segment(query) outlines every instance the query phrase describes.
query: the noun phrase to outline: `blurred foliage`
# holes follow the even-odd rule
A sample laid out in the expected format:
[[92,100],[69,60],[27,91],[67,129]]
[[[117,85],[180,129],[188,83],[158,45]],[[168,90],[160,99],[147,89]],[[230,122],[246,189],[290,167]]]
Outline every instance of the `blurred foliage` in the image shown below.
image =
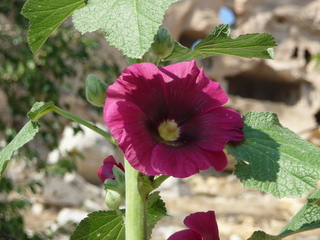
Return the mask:
[[319,67],[320,65],[320,53],[318,53],[316,54],[312,56],[311,56],[310,60],[313,61],[315,61],[315,68]]
[[[61,25],[34,56],[27,43],[27,34],[29,23],[20,13],[22,7],[26,0],[0,0],[0,94],[5,97],[1,101],[7,102],[8,108],[0,102],[0,151],[3,146],[2,140],[6,143],[10,142],[27,121],[26,117],[33,104],[37,101],[52,102],[56,105],[68,110],[70,106],[60,100],[60,93],[75,93],[78,97],[85,99],[84,81],[87,75],[95,71],[101,72],[110,83],[117,78],[120,70],[111,57],[106,55],[106,59],[101,59],[101,54],[93,54],[101,48],[97,37],[81,36],[79,32],[75,31],[69,18]],[[23,227],[23,220],[21,216],[21,211],[31,204],[25,199],[10,199],[5,197],[0,199],[0,239],[43,239],[36,235],[32,237],[28,236]],[[24,166],[31,166],[34,162],[36,167],[29,170],[45,172],[45,175],[62,175],[67,172],[73,171],[76,167],[76,160],[82,155],[78,153],[71,152],[55,164],[48,164],[44,159],[40,159],[39,149],[28,146],[17,152],[15,157],[22,161],[30,161]],[[66,121],[53,113],[49,117],[41,118],[40,123],[42,127],[39,135],[42,143],[41,148],[45,148],[49,152],[58,146],[58,141]],[[42,186],[40,182],[29,179],[22,183],[13,182],[10,178],[3,177],[0,181],[0,194],[7,196],[14,191],[22,195],[26,190],[36,193],[37,187]],[[71,80],[80,76],[84,85],[76,88]],[[88,104],[91,109],[101,115],[102,109],[93,107]],[[81,131],[80,127],[75,127],[74,132]]]
[[[13,239],[11,240],[17,239],[21,240],[30,239],[42,239],[36,233],[34,236],[30,237],[27,235],[23,227],[24,222],[20,212],[30,206],[30,202],[26,199],[17,199],[7,200],[8,199],[0,201],[0,239]],[[0,194],[4,193],[8,194],[14,191],[20,192],[17,188],[21,188],[21,185],[17,186],[13,183],[13,181],[9,178],[2,177],[0,180]],[[29,184],[31,188],[35,188],[33,185],[38,183],[33,182]],[[25,191],[25,188],[22,189]]]

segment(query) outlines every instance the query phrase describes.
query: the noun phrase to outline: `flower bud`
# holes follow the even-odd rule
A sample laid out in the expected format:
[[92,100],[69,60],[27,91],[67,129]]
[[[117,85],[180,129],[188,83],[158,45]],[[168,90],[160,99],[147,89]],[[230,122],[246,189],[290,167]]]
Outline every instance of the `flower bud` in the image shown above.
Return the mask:
[[114,170],[114,166],[116,166],[121,170],[119,171],[117,169],[115,170],[118,175],[122,174],[117,172],[123,172],[124,172],[124,168],[122,164],[121,163],[117,163],[113,156],[111,155],[104,159],[103,164],[98,170],[97,172],[100,179],[101,183],[104,183],[106,179],[115,179]]
[[106,179],[104,183],[104,185],[105,189],[110,190],[116,191],[123,197],[125,197],[125,175],[124,171],[117,166],[115,165],[113,168],[114,179]]
[[172,53],[174,46],[174,41],[171,36],[170,33],[170,31],[166,28],[160,28],[157,33],[154,37],[154,41],[151,46],[151,52],[156,55],[161,59],[166,57]]
[[123,170],[123,166],[122,168],[120,168],[116,165],[114,165],[112,169],[113,174],[114,178],[113,179],[109,178],[105,180],[104,185],[104,186],[107,191],[106,198],[105,196],[105,201],[107,205],[110,209],[115,210],[119,209],[120,206],[123,199],[124,201],[125,197],[125,174]]
[[92,74],[90,74],[87,78],[85,83],[86,87],[86,97],[87,101],[91,103],[93,105],[101,107],[105,105],[104,104],[106,99],[106,91],[108,87],[108,85],[97,77],[96,75]]
[[105,201],[108,207],[113,210],[119,209],[120,206],[122,202],[122,198],[121,194],[116,191],[110,190],[108,190],[105,199]]

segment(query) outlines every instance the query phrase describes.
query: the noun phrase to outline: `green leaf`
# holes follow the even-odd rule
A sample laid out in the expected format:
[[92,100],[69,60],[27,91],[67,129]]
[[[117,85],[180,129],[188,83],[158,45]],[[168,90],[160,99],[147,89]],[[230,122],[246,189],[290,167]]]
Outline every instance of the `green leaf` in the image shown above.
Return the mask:
[[[97,211],[91,213],[84,219],[80,223],[74,232],[70,239],[71,240],[88,240],[92,239],[97,240],[125,240],[125,230],[124,225],[122,221],[122,217],[118,215],[115,211]],[[120,211],[124,214],[124,210]]]
[[223,54],[250,58],[257,57],[255,58],[274,59],[274,51],[272,47],[278,46],[277,45],[273,36],[267,33],[255,33],[251,34],[241,35],[235,38],[230,37],[230,28],[228,24],[220,24],[211,31],[210,34],[196,45],[193,50],[183,46],[179,43],[175,41],[175,46],[173,52],[168,57],[164,59],[165,61],[175,59],[181,59],[178,61],[187,61],[193,59],[204,58],[216,55]]
[[245,136],[244,142],[233,144],[228,144],[227,148],[228,152],[236,158],[235,174],[241,181],[245,187],[255,188],[279,197],[299,197],[315,188],[320,175],[320,148],[302,139],[296,134],[290,130],[282,126],[279,122],[276,114],[267,112],[249,112],[243,116],[244,125],[243,129]]
[[320,228],[320,208],[318,205],[314,205],[312,202],[315,198],[319,196],[319,188],[316,192],[309,197],[307,202],[291,220],[282,230],[281,233],[276,236],[272,236],[265,233],[261,231],[257,231],[247,240],[278,240],[301,232],[308,231]]
[[316,190],[308,199],[309,203],[314,205],[318,205],[316,206],[320,207],[320,188]]
[[311,203],[310,202],[311,198],[308,198],[308,201],[282,230],[279,236],[285,237],[291,235],[301,232],[312,230],[319,228],[320,228],[320,207]]
[[248,240],[279,240],[283,239],[281,237],[269,235],[262,231],[255,231],[253,234]]
[[[89,214],[86,218],[82,220],[71,237],[71,240],[88,240],[92,239],[99,240],[125,240],[125,229],[123,224],[122,217],[118,215],[115,211],[97,211]],[[158,221],[165,216],[167,216],[164,202],[160,199],[159,192],[154,192],[149,196],[148,201],[148,205],[147,209],[148,215],[148,239],[152,238],[151,237],[152,230]],[[120,210],[124,214],[125,210]]]
[[50,102],[48,103],[40,102],[36,102],[32,107],[30,111],[29,111],[27,115],[28,115],[29,119],[31,119],[33,121],[37,121],[40,117],[49,112],[53,110],[54,104]]
[[28,34],[28,41],[31,49],[33,53],[37,51],[43,44],[53,31],[75,10],[85,5],[84,0],[28,0],[22,9],[22,15],[30,20],[30,26]]
[[162,200],[159,195],[159,192],[154,192],[149,196],[148,201],[148,239],[151,239],[152,230],[158,221],[162,219],[163,217],[168,216],[166,210],[165,204]]
[[314,69],[315,69],[320,66],[320,53],[318,53],[314,55],[310,58],[311,61],[315,61],[315,64]]
[[89,0],[86,6],[74,12],[73,19],[76,29],[83,33],[95,31],[100,29],[104,31],[105,37],[110,44],[122,51],[124,55],[133,58],[141,58],[146,51],[150,48],[154,36],[157,32],[158,28],[162,23],[164,12],[170,5],[179,0],[164,0],[160,1],[148,0],[110,0],[106,1],[96,0]]
[[40,127],[36,122],[29,121],[20,131],[14,138],[0,153],[0,177],[1,177],[6,167],[8,162],[11,158],[12,154],[17,150],[34,138],[35,134],[39,131]]

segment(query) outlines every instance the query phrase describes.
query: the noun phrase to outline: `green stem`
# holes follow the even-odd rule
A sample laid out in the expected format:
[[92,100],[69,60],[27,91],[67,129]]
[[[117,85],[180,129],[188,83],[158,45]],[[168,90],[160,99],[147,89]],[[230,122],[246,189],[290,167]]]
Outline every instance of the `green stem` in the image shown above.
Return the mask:
[[54,105],[51,109],[57,113],[66,117],[82,125],[83,125],[96,132],[108,140],[115,145],[117,145],[117,144],[114,138],[107,132],[106,132],[95,125],[80,118],[72,114],[61,109]]
[[147,196],[141,196],[139,189],[139,172],[130,165],[126,159],[125,162],[125,171],[126,179],[125,177],[126,189],[126,209],[125,224],[126,240],[147,240]]
[[170,176],[165,175],[161,175],[156,178],[154,180],[152,185],[154,189],[158,188],[164,181],[170,177]]
[[176,63],[183,62],[193,59],[194,55],[195,55],[195,51],[193,50],[181,58],[177,61],[176,62]]
[[155,65],[159,67],[160,61],[161,61],[161,57],[157,55],[155,62]]

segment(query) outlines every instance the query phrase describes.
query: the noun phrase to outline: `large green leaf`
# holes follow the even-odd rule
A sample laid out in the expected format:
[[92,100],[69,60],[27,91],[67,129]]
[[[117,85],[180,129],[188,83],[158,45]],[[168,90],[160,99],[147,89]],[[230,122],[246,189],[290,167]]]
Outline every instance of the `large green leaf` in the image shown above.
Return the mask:
[[[125,228],[123,222],[122,216],[120,216],[114,211],[98,211],[89,214],[86,218],[82,220],[77,228],[71,237],[71,240],[88,240],[92,239],[99,240],[125,240]],[[167,216],[164,202],[160,199],[159,192],[154,192],[149,196],[147,204],[148,204],[147,211],[148,215],[147,219],[148,219],[147,227],[148,225],[148,239],[152,238],[151,237],[152,230],[158,221],[165,216]],[[120,211],[124,214],[125,210]]]
[[301,232],[308,231],[320,228],[320,208],[319,206],[308,203],[307,202],[300,210],[289,223],[289,224],[285,226],[285,227],[279,235],[279,236],[284,237],[295,234]]
[[30,26],[28,34],[28,41],[31,49],[34,53],[39,49],[54,30],[75,10],[85,5],[83,0],[28,0],[25,4],[22,10],[21,14],[30,20]]
[[100,29],[104,31],[105,37],[110,44],[116,47],[129,57],[134,58],[141,58],[143,54],[147,51],[153,42],[153,38],[162,22],[164,13],[165,11],[170,5],[179,0],[163,0],[159,1],[151,0],[110,0],[106,1],[96,0],[89,0],[86,6],[74,12],[73,19],[76,29],[83,33],[95,31]]
[[296,134],[290,130],[282,126],[279,122],[276,114],[267,112],[249,112],[243,116],[244,125],[243,130],[245,134],[245,138],[243,142],[236,144],[229,144],[227,147],[228,152],[236,158],[235,174],[247,188],[255,188],[279,197],[299,197],[315,188],[320,175],[320,148],[302,139]]
[[279,240],[291,235],[306,231],[314,230],[320,228],[320,207],[313,204],[314,199],[319,197],[319,189],[307,199],[307,202],[291,220],[282,230],[281,233],[276,236],[269,235],[264,232],[260,231],[254,232],[252,236],[247,240]]
[[308,199],[309,203],[313,205],[318,205],[316,206],[320,207],[320,188],[316,190]]
[[241,35],[235,38],[230,37],[230,28],[228,24],[220,24],[212,30],[210,34],[196,45],[194,49],[190,49],[181,45],[181,44],[175,41],[175,46],[173,52],[167,57],[164,60],[180,59],[180,61],[187,61],[193,59],[204,58],[216,55],[223,54],[243,57],[250,58],[257,57],[255,58],[274,59],[274,51],[272,47],[278,46],[271,34],[265,33],[255,33],[251,34]]
[[42,102],[36,102],[32,107],[30,111],[29,111],[27,115],[28,115],[29,119],[33,120],[31,121],[36,121],[45,114],[53,110],[54,104],[51,102],[46,103]]
[[[84,219],[80,223],[71,237],[70,240],[125,240],[125,230],[122,217],[118,215],[115,211],[97,211],[91,213]],[[123,214],[124,214],[124,210],[121,210]]]
[[317,191],[310,196],[307,200],[307,202],[291,220],[284,228],[279,235],[280,236],[284,237],[300,232],[312,230],[319,228],[320,228],[320,208],[315,202],[316,199],[319,200],[319,188]]
[[269,235],[262,231],[255,231],[253,234],[248,240],[279,240],[283,239],[281,237]]
[[160,197],[159,192],[153,192],[148,198],[148,239],[151,239],[152,230],[158,221],[162,219],[163,217],[167,216],[165,204]]
[[34,138],[35,134],[39,131],[40,127],[41,126],[36,123],[37,122],[29,121],[19,132],[14,138],[0,153],[0,177],[1,177],[6,167],[9,160],[10,160],[13,153],[27,143]]

